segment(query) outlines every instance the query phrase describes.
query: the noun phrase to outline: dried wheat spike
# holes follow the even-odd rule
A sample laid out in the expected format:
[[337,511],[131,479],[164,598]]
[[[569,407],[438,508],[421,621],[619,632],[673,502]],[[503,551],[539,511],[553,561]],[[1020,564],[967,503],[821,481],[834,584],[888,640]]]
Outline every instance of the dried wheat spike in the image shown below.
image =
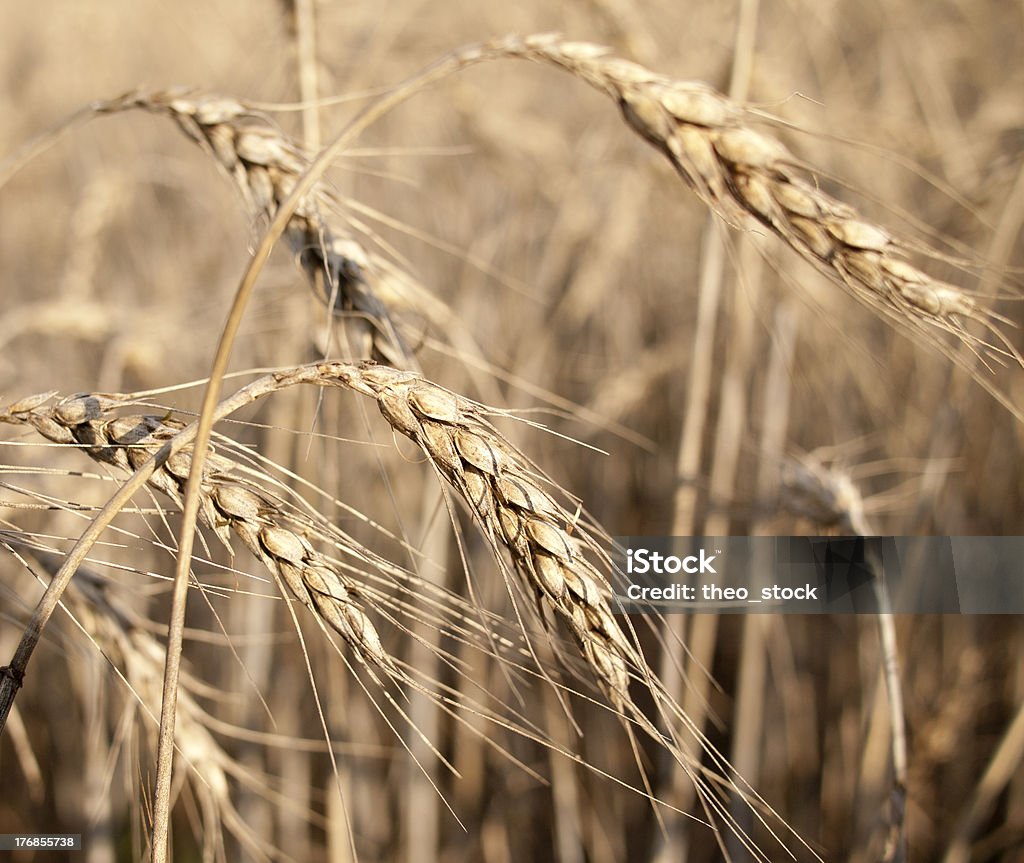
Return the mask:
[[[751,128],[752,114],[703,83],[674,80],[612,55],[609,48],[589,43],[567,41],[554,34],[500,39],[467,56],[467,63],[495,56],[519,57],[560,67],[615,99],[629,125],[670,160],[677,172],[708,206],[728,221],[741,226],[764,225],[800,255],[874,309],[920,333],[930,325],[952,333],[974,349],[983,348],[1024,361],[994,324],[1001,319],[956,287],[933,278],[902,258],[907,247],[888,231],[820,190],[814,173],[775,138]],[[999,344],[983,344],[965,330],[964,318],[981,322]]]
[[493,549],[506,548],[529,588],[567,623],[587,661],[617,706],[628,701],[629,667],[642,668],[642,660],[611,615],[608,581],[584,555],[584,550],[596,551],[591,540],[579,529],[573,534],[575,519],[538,482],[524,457],[487,421],[485,408],[413,373],[382,366],[323,363],[324,378],[372,397],[390,426],[419,445],[435,467],[466,501]]
[[[393,283],[402,279],[391,264],[364,249],[351,235],[325,214],[340,207],[336,195],[320,181],[300,204],[289,221],[284,235],[302,270],[317,293],[334,303],[335,310],[352,313],[350,332],[357,357],[378,359],[401,367],[416,367],[411,351],[391,317],[391,306],[383,299],[404,295],[403,289]],[[312,160],[267,116],[230,97],[173,90],[128,94],[103,106],[108,111],[138,108],[169,115],[189,137],[211,154],[235,184],[254,218],[272,219]]]
[[[392,672],[396,669],[375,628],[358,603],[359,590],[355,583],[291,526],[279,503],[233,474],[238,466],[230,459],[211,451],[204,468],[200,500],[200,519],[230,552],[232,531],[290,591],[293,596],[342,636],[360,661],[368,661]],[[82,447],[94,460],[133,472],[185,427],[174,418],[149,415],[113,416],[113,409],[130,401],[128,397],[104,394],[78,394],[49,405],[52,392],[26,398],[0,411],[0,422],[30,425],[50,441]],[[169,457],[148,481],[150,485],[167,495],[181,508],[192,459],[190,446]],[[347,539],[349,551],[363,561],[374,561],[376,556]]]
[[[111,593],[105,580],[90,570],[81,568],[63,596],[69,612],[107,659],[122,670],[124,680],[144,711],[154,718],[159,716],[165,652],[164,646],[140,625],[138,618],[122,607]],[[211,859],[215,859],[211,849],[223,846],[222,825],[255,855],[263,857],[274,850],[255,835],[236,810],[231,795],[231,774],[237,775],[239,767],[208,729],[209,720],[187,683],[183,682],[177,693],[177,710],[174,736],[176,747],[199,781],[193,782],[193,790],[202,804],[203,840]],[[53,573],[57,568],[53,562],[40,559],[40,564]]]
[[[612,616],[608,581],[586,555],[601,559],[601,550],[582,524],[547,492],[526,458],[507,441],[486,418],[495,412],[407,371],[377,365],[326,361],[274,372],[245,388],[255,397],[290,385],[309,384],[346,388],[374,398],[389,425],[415,442],[466,502],[495,552],[506,548],[529,590],[566,622],[584,657],[616,706],[631,704],[628,692],[630,668],[643,673],[647,666]],[[230,529],[282,579],[302,602],[320,614],[364,656],[391,669],[374,628],[355,604],[353,583],[335,570],[297,533],[281,524],[277,504],[233,477],[231,460],[212,452],[203,478],[201,518],[228,546]],[[180,428],[170,420],[151,416],[110,417],[112,409],[130,397],[93,394],[70,397],[48,407],[52,392],[22,400],[0,412],[0,421],[32,425],[49,440],[86,447],[92,458],[127,469],[139,466]],[[186,448],[155,473],[152,484],[180,503],[191,462],[190,449]],[[373,559],[370,552],[358,548],[361,559]]]

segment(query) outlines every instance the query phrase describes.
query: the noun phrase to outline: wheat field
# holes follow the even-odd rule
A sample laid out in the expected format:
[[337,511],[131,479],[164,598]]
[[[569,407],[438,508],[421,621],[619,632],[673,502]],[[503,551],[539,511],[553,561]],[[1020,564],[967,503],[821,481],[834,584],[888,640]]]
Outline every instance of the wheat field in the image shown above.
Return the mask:
[[1018,535],[1024,506],[1024,315],[1023,6],[995,0],[689,4],[604,0],[546,4],[334,4],[325,0],[39,3],[6,9],[0,37],[0,262],[0,834],[82,834],[82,851],[0,850],[13,861],[561,861],[810,861],[979,863],[1024,860],[1024,633],[1019,616],[616,614],[612,536]]

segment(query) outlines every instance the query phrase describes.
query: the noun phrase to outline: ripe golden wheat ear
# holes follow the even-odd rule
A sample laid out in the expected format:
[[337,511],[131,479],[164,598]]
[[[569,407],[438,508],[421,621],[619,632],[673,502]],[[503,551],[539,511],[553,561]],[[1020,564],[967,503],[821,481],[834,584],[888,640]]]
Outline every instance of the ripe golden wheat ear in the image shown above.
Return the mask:
[[[522,58],[559,67],[614,99],[628,124],[642,137],[663,153],[686,183],[712,209],[729,223],[745,228],[765,226],[794,251],[871,308],[926,339],[934,328],[951,333],[974,351],[985,350],[994,358],[1007,357],[1024,366],[1024,360],[996,325],[1010,323],[955,286],[930,276],[904,259],[912,247],[919,248],[859,214],[856,209],[824,193],[820,187],[822,176],[775,138],[752,127],[760,118],[701,82],[675,80],[613,55],[610,48],[591,43],[568,41],[557,35],[542,34],[524,37],[511,37],[488,44],[482,53]],[[978,321],[996,341],[994,345],[971,334],[964,325],[966,320]]]
[[[237,462],[211,451],[204,468],[199,517],[230,553],[232,532],[297,599],[345,639],[359,661],[370,662],[392,673],[396,669],[381,644],[380,636],[356,599],[358,592],[351,578],[316,550],[288,521],[279,504],[251,480],[243,480]],[[73,395],[47,407],[50,393],[16,402],[0,414],[0,421],[26,423],[52,442],[80,446],[92,459],[130,472],[140,467],[186,426],[172,417],[140,414],[116,415],[113,410],[133,403],[131,396],[92,394]],[[181,506],[192,460],[191,446],[173,455],[150,477],[149,484]],[[359,559],[385,565],[373,553],[350,540],[346,551]]]
[[[728,763],[697,730],[664,688],[646,661],[635,634],[613,615],[610,562],[601,544],[602,531],[556,501],[541,473],[492,424],[489,417],[503,414],[407,371],[373,364],[325,361],[281,370],[256,380],[227,400],[237,407],[297,384],[346,389],[373,398],[390,428],[413,441],[468,507],[502,568],[505,554],[511,559],[521,589],[562,620],[572,635],[592,681],[597,683],[630,736],[637,727],[684,769],[696,785],[709,822],[735,832],[743,845],[767,860],[734,823],[723,788],[749,802],[764,823],[778,817],[751,789],[737,784]],[[359,661],[397,680],[419,686],[387,653],[362,601],[372,593],[321,555],[279,514],[279,505],[259,489],[238,480],[232,460],[214,452],[202,480],[200,518],[228,546],[233,531],[298,600],[344,638]],[[131,396],[82,394],[52,402],[53,392],[27,398],[0,410],[0,422],[30,426],[53,442],[81,446],[92,459],[127,470],[159,453],[181,426],[167,416],[113,414],[116,408],[137,404]],[[192,453],[187,445],[155,471],[149,483],[179,504]],[[629,691],[634,681],[654,700],[656,715],[652,720]],[[690,736],[711,761],[703,767],[682,740]],[[379,560],[359,545],[347,550],[366,562]],[[549,679],[525,632],[529,651],[544,678]]]
[[[367,250],[340,221],[343,204],[325,182],[317,182],[289,219],[283,236],[314,290],[337,310],[348,313],[349,333],[356,358],[376,359],[398,366],[417,366],[400,323],[401,312],[409,310],[411,277],[380,255]],[[229,97],[182,90],[132,92],[101,104],[100,114],[139,109],[171,117],[186,134],[212,156],[239,191],[252,218],[265,222],[271,221],[301,175],[309,169],[312,159],[265,114]]]

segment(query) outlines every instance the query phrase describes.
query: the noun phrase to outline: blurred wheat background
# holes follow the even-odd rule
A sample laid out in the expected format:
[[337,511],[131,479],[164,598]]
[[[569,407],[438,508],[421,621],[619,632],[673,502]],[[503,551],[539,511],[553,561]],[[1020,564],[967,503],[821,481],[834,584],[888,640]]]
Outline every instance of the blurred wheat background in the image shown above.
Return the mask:
[[[329,173],[352,232],[421,285],[402,332],[426,376],[448,388],[548,425],[559,437],[513,422],[500,428],[614,535],[844,532],[851,512],[879,534],[1019,535],[1024,501],[1024,425],[978,383],[983,380],[1021,410],[1024,374],[1013,360],[991,368],[936,330],[942,349],[895,329],[764,232],[739,232],[717,220],[600,94],[552,69],[511,60],[482,64],[425,90],[372,126]],[[109,0],[92,4],[41,1],[6,8],[0,33],[0,159],[81,106],[143,86],[187,85],[268,106],[309,96],[349,98],[319,110],[272,113],[287,133],[317,150],[371,97],[460,45],[508,33],[555,31],[598,43],[673,78],[699,80],[794,124],[778,136],[818,171],[827,191],[902,236],[926,240],[950,256],[921,266],[1017,323],[1024,212],[1024,5],[999,0],[672,3],[623,0],[462,4]],[[196,576],[218,591],[189,603],[172,836],[174,860],[407,861],[685,861],[787,859],[759,824],[746,822],[764,857],[646,800],[631,741],[584,683],[562,695],[539,676],[513,675],[484,650],[446,640],[460,673],[438,658],[429,616],[383,635],[387,652],[505,716],[508,727],[465,713],[459,721],[414,691],[402,705],[411,721],[390,726],[318,628],[300,614],[305,654],[276,587],[241,548],[231,561],[214,540],[197,548]],[[204,378],[232,295],[261,231],[213,160],[161,115],[127,111],[73,128],[0,187],[0,404],[41,392],[136,392]],[[162,650],[178,518],[169,500],[141,494],[94,551],[37,651],[0,746],[0,832],[82,832],[87,863],[145,859]],[[805,842],[796,859],[882,861],[892,826],[891,726],[874,618],[692,617],[668,622],[688,649],[665,657],[647,634],[647,658],[710,741]],[[1024,861],[1024,632],[1019,617],[898,617],[896,622],[908,752],[904,829],[911,861]],[[352,395],[310,388],[282,391],[217,429],[277,466],[263,468],[368,547],[466,603],[496,612],[495,628],[514,623],[505,585],[469,517],[446,504],[431,466]],[[0,434],[0,661],[6,662],[58,559],[114,490],[115,473],[19,428]],[[338,355],[342,316],[332,317],[282,246],[262,273],[231,367],[257,370]],[[688,784],[647,740],[638,755],[656,798],[701,817]],[[195,387],[158,397],[181,413],[199,406]],[[25,852],[13,860],[65,859]],[[1001,327],[1019,350],[1019,330]]]

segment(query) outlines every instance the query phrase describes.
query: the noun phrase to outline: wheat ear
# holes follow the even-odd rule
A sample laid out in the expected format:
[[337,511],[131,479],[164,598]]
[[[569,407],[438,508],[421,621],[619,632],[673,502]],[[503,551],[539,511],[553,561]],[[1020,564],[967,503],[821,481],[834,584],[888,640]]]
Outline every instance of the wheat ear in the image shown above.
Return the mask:
[[[888,805],[888,829],[881,863],[894,863],[906,860],[906,834],[905,821],[908,791],[908,759],[905,715],[895,620],[881,562],[869,548],[866,561],[872,573],[874,592],[879,611],[877,617],[881,658],[881,674],[885,683],[888,701],[893,776]],[[812,454],[799,459],[790,459],[783,465],[780,486],[780,503],[787,511],[841,534],[865,537],[875,535],[866,513],[862,495],[850,475],[833,465],[827,465]]]
[[518,57],[559,67],[615,99],[630,127],[665,155],[690,188],[719,215],[737,226],[766,226],[798,254],[852,292],[860,300],[920,332],[927,324],[952,333],[976,349],[980,341],[965,330],[963,319],[979,321],[1001,344],[988,348],[1024,362],[993,323],[1001,319],[955,286],[934,278],[903,259],[910,245],[821,190],[818,175],[776,138],[751,128],[755,115],[701,82],[675,80],[613,55],[609,48],[591,43],[568,41],[551,33],[497,40],[490,45],[495,54]]
[[[358,585],[331,561],[317,551],[302,535],[288,526],[288,518],[277,501],[238,477],[238,465],[227,457],[211,451],[204,469],[199,512],[200,521],[210,528],[230,553],[232,531],[278,580],[287,586],[292,595],[345,639],[358,659],[396,673],[394,663],[384,649],[376,629],[360,606]],[[77,445],[95,460],[129,472],[136,470],[185,427],[175,418],[149,415],[112,416],[113,409],[130,401],[130,397],[101,394],[74,395],[47,406],[50,393],[22,400],[0,412],[0,421],[28,424],[54,443]],[[191,445],[173,455],[150,477],[149,484],[181,506],[192,459]],[[375,556],[346,537],[347,551],[365,561],[375,561]]]
[[[193,790],[200,802],[202,817],[202,840],[206,859],[224,858],[223,826],[258,859],[274,859],[279,852],[253,832],[247,825],[232,801],[232,778],[251,783],[256,779],[221,746],[209,729],[208,716],[184,682],[178,693],[178,709],[174,743],[194,775]],[[155,724],[160,712],[161,683],[165,648],[110,594],[108,581],[84,567],[79,570],[64,597],[68,612],[118,672],[137,701],[140,709]],[[53,562],[39,557],[39,564],[53,574]]]
[[[247,386],[244,397],[232,397],[239,404],[296,383],[347,388],[373,398],[390,426],[416,443],[470,507],[477,522],[495,551],[506,548],[526,586],[567,623],[586,661],[616,704],[628,703],[629,667],[643,668],[642,660],[611,614],[609,583],[584,552],[600,558],[600,549],[577,519],[544,490],[529,461],[490,424],[487,408],[408,371],[377,365],[326,361],[275,372]],[[234,462],[214,452],[203,477],[200,518],[230,548],[230,529],[281,579],[302,603],[320,615],[354,647],[360,657],[393,669],[374,627],[357,606],[358,586],[314,550],[304,538],[280,523],[275,502],[233,475]],[[77,395],[49,404],[52,392],[24,399],[0,411],[0,421],[30,425],[52,442],[82,446],[92,458],[131,471],[166,444],[183,427],[174,419],[149,415],[110,416],[114,408],[131,402],[131,397],[102,394]],[[186,447],[155,472],[149,483],[180,504],[191,461],[191,447]],[[368,560],[371,552],[358,547],[351,551]]]
[[489,421],[485,407],[412,373],[382,366],[334,364],[334,375],[326,378],[374,398],[384,418],[396,430],[416,443],[467,504],[493,549],[506,548],[525,584],[567,624],[592,670],[618,705],[628,700],[629,666],[640,667],[640,657],[611,615],[609,583],[583,551],[600,552],[575,517],[542,488],[527,459],[504,438]]
[[[323,181],[318,181],[289,218],[284,236],[299,265],[316,292],[338,310],[350,313],[357,357],[377,359],[403,367],[416,367],[414,358],[392,315],[408,292],[404,289],[412,280],[383,257],[367,250],[329,214],[342,208],[337,196]],[[99,105],[101,114],[137,108],[168,116],[193,140],[214,157],[219,167],[232,179],[252,217],[270,222],[313,160],[265,114],[231,97],[185,90],[136,91]]]

